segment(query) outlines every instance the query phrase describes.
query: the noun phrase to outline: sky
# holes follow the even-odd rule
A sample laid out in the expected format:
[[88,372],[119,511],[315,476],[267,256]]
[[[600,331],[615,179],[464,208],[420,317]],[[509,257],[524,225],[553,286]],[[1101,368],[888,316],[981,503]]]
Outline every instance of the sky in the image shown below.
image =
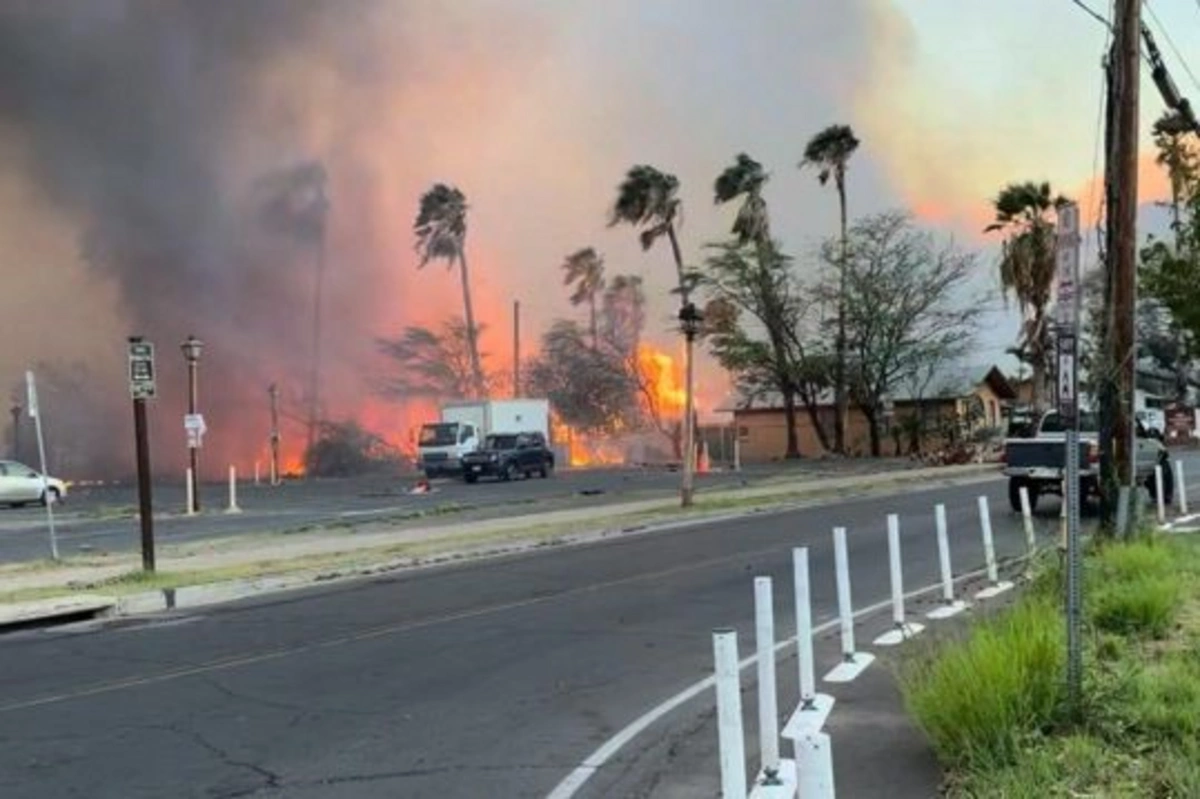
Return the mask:
[[[974,288],[996,291],[995,240],[983,235],[990,198],[1008,181],[1044,180],[1095,209],[1104,28],[1069,0],[759,0],[743,5],[717,0],[256,0],[233,4],[112,0],[25,0],[0,7],[0,104],[1,386],[13,385],[30,363],[85,362],[113,398],[123,396],[123,337],[139,331],[160,340],[166,389],[156,413],[158,437],[181,440],[178,341],[191,332],[206,340],[204,403],[226,423],[209,425],[215,442],[243,458],[242,440],[261,448],[266,383],[277,379],[294,405],[305,362],[311,267],[305,253],[256,229],[250,200],[260,177],[312,160],[325,166],[330,197],[326,351],[329,413],[348,415],[361,406],[381,368],[373,339],[412,324],[433,324],[460,310],[458,276],[437,263],[418,270],[410,232],[419,194],[437,180],[459,185],[470,201],[468,255],[487,351],[508,353],[511,303],[520,300],[526,356],[552,318],[572,315],[558,267],[566,253],[591,245],[605,256],[609,272],[635,272],[649,282],[652,336],[667,350],[679,347],[669,328],[673,268],[666,248],[642,252],[632,230],[605,225],[616,185],[632,164],[650,163],[679,177],[685,214],[680,236],[688,263],[700,262],[704,245],[726,235],[733,210],[712,204],[712,181],[737,153],[746,152],[767,166],[773,229],[801,262],[836,228],[836,196],[797,164],[808,137],[831,123],[851,124],[863,142],[850,167],[848,194],[852,217],[897,208],[913,210],[922,224],[980,253]],[[1200,71],[1200,6],[1189,0],[1148,0],[1192,68]],[[1016,334],[1015,312],[998,302],[979,337],[976,360],[1000,360]],[[1200,92],[1150,14],[1146,18],[1182,91],[1200,103]],[[701,367],[702,404],[723,399],[728,383],[711,361]],[[1150,204],[1164,193],[1146,138],[1141,199]],[[369,421],[392,434],[414,420],[373,401]],[[1143,131],[1159,116],[1161,105],[1147,74],[1141,87]],[[124,405],[104,399],[115,429],[124,434]]]

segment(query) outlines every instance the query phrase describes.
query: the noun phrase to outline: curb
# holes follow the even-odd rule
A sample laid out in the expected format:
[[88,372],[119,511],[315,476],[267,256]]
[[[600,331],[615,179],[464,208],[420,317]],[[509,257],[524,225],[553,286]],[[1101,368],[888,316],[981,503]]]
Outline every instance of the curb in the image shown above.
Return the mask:
[[[116,597],[100,595],[70,595],[0,608],[0,633],[14,627],[49,626],[61,619],[75,620],[81,615],[109,618],[205,607],[330,583],[339,583],[372,576],[514,555],[548,547],[572,546],[663,532],[690,526],[717,524],[753,516],[782,514],[805,508],[855,499],[884,496],[902,490],[905,485],[926,480],[934,487],[951,487],[984,481],[995,465],[898,471],[896,478],[881,480],[884,485],[828,486],[812,480],[801,484],[795,492],[773,491],[745,500],[762,499],[762,504],[682,518],[670,518],[577,532],[550,539],[536,539],[489,544],[485,542],[463,550],[451,550],[425,558],[408,556],[364,565],[313,569],[275,576],[262,576],[152,590]],[[790,493],[794,495],[787,501],[771,501],[771,497]]]

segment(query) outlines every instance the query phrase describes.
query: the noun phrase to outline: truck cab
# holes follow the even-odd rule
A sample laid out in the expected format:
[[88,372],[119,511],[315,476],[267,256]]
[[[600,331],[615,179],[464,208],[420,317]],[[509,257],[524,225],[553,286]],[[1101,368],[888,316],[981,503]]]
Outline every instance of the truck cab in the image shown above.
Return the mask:
[[462,470],[462,461],[464,456],[477,450],[480,444],[480,430],[471,422],[444,421],[422,425],[418,441],[418,466],[429,479],[448,474],[460,474]]

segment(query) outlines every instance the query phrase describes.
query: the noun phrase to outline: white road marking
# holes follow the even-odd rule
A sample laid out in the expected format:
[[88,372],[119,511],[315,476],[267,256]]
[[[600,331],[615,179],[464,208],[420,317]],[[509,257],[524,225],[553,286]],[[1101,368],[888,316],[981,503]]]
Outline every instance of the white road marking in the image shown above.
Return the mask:
[[[632,722],[606,741],[586,758],[547,795],[546,799],[572,799],[594,774],[635,738],[653,724],[713,686],[716,682],[712,676],[692,685],[656,706]],[[889,599],[860,609],[853,614],[855,618],[868,616],[890,608],[893,602]],[[820,635],[837,627],[840,620],[836,615],[813,628],[813,637]],[[942,590],[941,581],[934,584],[905,594],[905,599],[911,599]],[[958,576],[957,582],[986,575],[986,568]],[[795,642],[794,638],[777,643],[774,650],[776,657]],[[746,657],[740,661],[739,668],[743,670],[757,662],[757,654]]]

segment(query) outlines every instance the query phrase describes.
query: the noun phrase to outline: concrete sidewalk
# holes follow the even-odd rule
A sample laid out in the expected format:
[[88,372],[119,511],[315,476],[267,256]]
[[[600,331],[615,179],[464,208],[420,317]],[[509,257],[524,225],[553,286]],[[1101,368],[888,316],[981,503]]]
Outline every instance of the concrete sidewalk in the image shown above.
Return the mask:
[[458,524],[430,524],[427,519],[408,524],[367,523],[351,527],[340,526],[299,533],[248,534],[237,537],[160,547],[157,562],[159,577],[141,579],[139,554],[80,556],[59,563],[13,564],[0,569],[8,603],[80,591],[117,596],[152,589],[175,589],[183,585],[292,576],[289,585],[377,570],[419,565],[430,562],[499,553],[552,544],[571,543],[636,532],[650,526],[743,513],[761,507],[888,491],[910,485],[925,487],[942,482],[984,479],[997,471],[994,464],[895,471],[830,478],[809,474],[803,479],[744,488],[707,492],[697,498],[697,507],[683,512],[673,496],[610,505],[487,519]]

